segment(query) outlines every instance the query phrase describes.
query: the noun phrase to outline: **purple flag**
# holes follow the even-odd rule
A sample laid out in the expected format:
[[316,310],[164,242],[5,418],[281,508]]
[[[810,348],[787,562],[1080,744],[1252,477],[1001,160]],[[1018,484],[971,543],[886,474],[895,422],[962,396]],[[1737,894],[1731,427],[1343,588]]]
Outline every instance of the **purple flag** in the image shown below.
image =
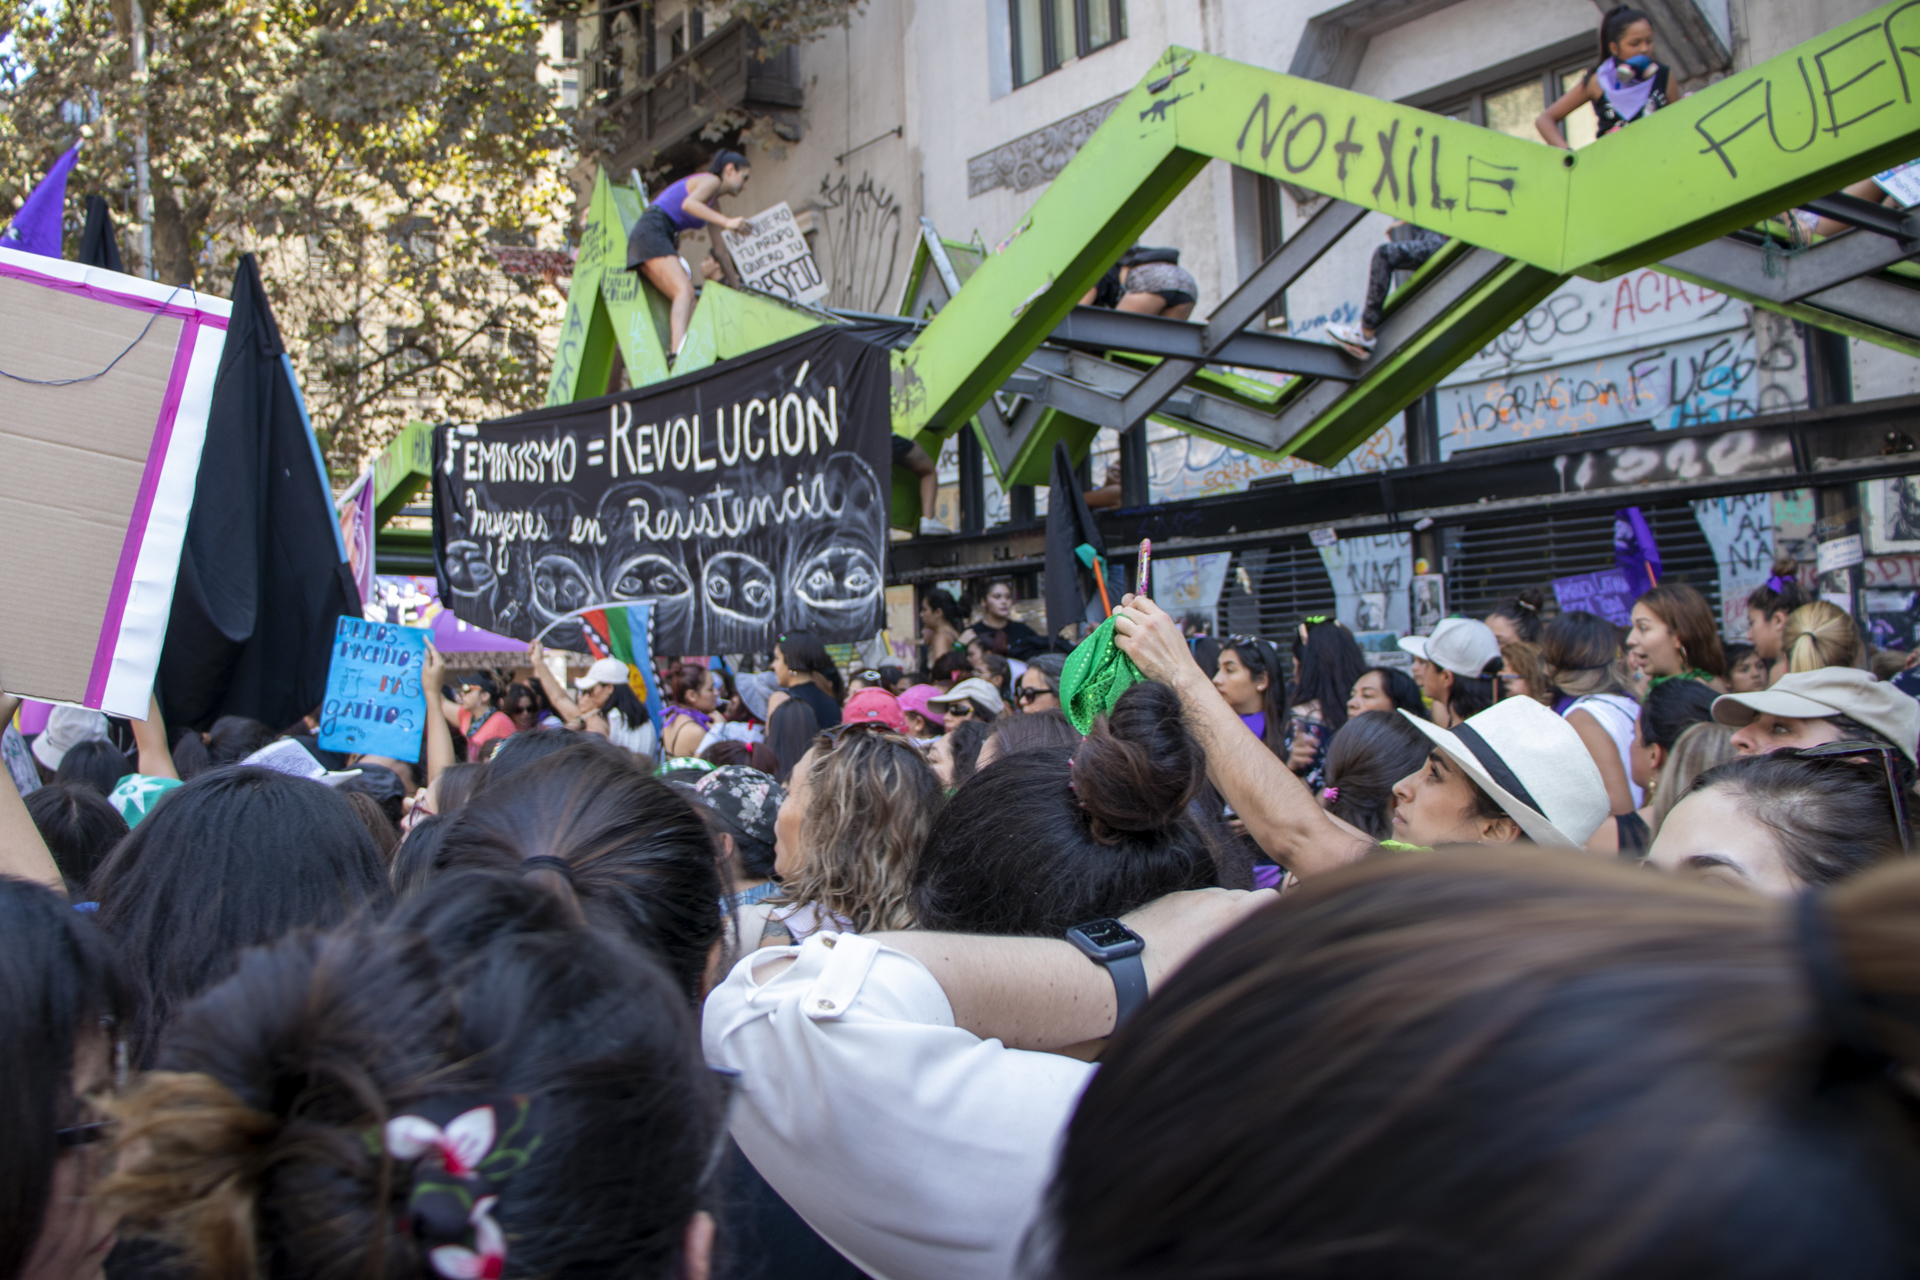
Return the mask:
[[17,250],[58,259],[62,257],[63,237],[63,212],[67,177],[77,158],[79,143],[58,159],[43,179],[28,196],[4,233],[0,235],[0,245]]
[[1614,558],[1633,596],[1637,598],[1658,582],[1661,575],[1662,565],[1657,543],[1639,507],[1616,509],[1614,529]]

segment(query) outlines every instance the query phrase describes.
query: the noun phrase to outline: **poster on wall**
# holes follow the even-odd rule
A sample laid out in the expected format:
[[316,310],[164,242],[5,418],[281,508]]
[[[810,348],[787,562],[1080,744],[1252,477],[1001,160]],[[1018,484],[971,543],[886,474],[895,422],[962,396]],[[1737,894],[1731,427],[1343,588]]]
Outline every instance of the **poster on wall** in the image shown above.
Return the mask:
[[749,218],[749,229],[744,235],[722,230],[723,239],[745,286],[794,302],[817,302],[828,296],[829,288],[787,202],[783,201]]
[[1866,481],[1862,486],[1865,510],[1863,529],[1866,550],[1880,554],[1920,551],[1920,477],[1904,476]]
[[1413,577],[1411,585],[1411,612],[1414,635],[1430,635],[1446,614],[1445,581],[1443,574],[1418,574]]
[[436,432],[433,487],[435,552],[441,598],[457,616],[479,628],[525,641],[545,635],[584,610],[644,600],[654,602],[654,649],[666,655],[767,650],[782,631],[806,630],[829,642],[867,640],[885,625],[883,586],[890,465],[889,370],[886,350],[830,329],[817,330],[666,383],[472,426],[447,426]]

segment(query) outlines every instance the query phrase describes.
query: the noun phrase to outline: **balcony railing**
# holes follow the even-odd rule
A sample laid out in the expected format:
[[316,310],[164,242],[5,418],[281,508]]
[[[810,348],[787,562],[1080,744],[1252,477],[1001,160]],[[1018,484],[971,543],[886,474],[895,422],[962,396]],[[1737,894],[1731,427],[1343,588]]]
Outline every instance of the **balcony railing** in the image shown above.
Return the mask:
[[708,148],[688,146],[711,119],[723,111],[738,108],[797,108],[802,101],[795,50],[791,44],[762,61],[758,34],[745,19],[735,18],[632,89],[617,92],[610,106],[622,124],[622,136],[614,157],[614,171],[696,162]]

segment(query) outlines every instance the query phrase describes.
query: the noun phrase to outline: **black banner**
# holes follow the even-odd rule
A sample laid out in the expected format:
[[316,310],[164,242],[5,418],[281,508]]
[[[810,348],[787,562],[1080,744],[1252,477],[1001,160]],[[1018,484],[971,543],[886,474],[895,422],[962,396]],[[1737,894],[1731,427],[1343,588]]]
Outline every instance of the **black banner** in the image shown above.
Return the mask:
[[653,653],[679,655],[765,650],[785,630],[808,630],[831,642],[870,638],[884,626],[883,577],[891,467],[887,350],[827,327],[653,387],[436,433],[433,495],[435,554],[442,598],[458,618],[488,630],[524,639],[572,634],[554,624],[581,610],[644,600],[654,602]]

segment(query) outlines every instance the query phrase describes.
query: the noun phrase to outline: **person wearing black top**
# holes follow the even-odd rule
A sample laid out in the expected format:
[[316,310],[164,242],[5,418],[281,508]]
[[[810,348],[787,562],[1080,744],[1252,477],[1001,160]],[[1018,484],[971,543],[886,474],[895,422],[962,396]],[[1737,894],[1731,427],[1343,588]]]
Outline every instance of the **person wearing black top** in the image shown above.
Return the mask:
[[[812,709],[822,730],[838,725],[842,717],[837,693],[841,687],[839,673],[824,645],[816,636],[806,632],[790,632],[780,637],[776,644],[771,668],[783,691]],[[820,686],[823,680],[835,691],[831,694]]]
[[960,638],[961,645],[979,639],[988,652],[1006,657],[1019,642],[1039,639],[1038,633],[1028,626],[1012,618],[1014,595],[1011,583],[1004,579],[991,583],[982,602],[980,618]]

